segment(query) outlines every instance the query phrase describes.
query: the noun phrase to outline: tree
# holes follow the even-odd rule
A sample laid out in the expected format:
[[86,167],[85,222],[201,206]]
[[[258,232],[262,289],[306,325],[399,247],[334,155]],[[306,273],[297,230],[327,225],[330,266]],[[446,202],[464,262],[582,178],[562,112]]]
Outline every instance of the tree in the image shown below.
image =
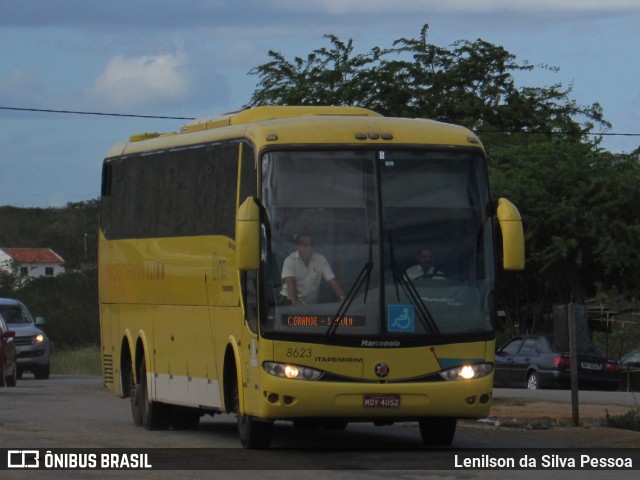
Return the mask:
[[41,316],[46,318],[45,330],[55,348],[64,347],[81,347],[99,344],[100,340],[99,307],[98,297],[97,272],[94,267],[83,271],[66,272],[55,277],[42,277],[34,278],[19,288],[12,291],[10,296],[24,302],[34,316]]
[[0,296],[19,299],[27,305],[32,314],[45,317],[47,321],[45,330],[56,347],[73,346],[82,346],[99,343],[97,268],[98,199],[86,202],[70,203],[64,208],[22,208],[6,206],[0,207],[0,246],[29,247],[50,247],[65,259],[66,273],[53,277],[26,278],[20,277],[14,265],[8,274],[0,274]]
[[0,247],[51,248],[63,257],[67,269],[79,268],[83,264],[97,262],[97,240],[99,199],[67,204],[66,208],[24,208],[8,206],[0,206]]
[[[332,35],[325,35],[332,47],[314,50],[306,59],[296,57],[291,63],[279,52],[269,51],[270,61],[249,71],[260,78],[248,106],[271,105],[342,105],[367,107],[387,116],[430,118],[463,125],[474,130],[506,132],[562,132],[573,137],[591,132],[595,125],[607,127],[599,103],[582,107],[570,98],[571,89],[558,84],[546,87],[517,87],[513,73],[534,70],[534,65],[516,62],[516,57],[504,48],[479,39],[475,41],[459,40],[449,48],[436,46],[427,41],[428,25],[424,25],[417,39],[398,38],[387,50],[376,46],[364,54],[354,54],[353,41],[344,42]],[[538,66],[543,69],[557,70],[546,66]]]
[[552,300],[584,302],[587,297],[595,294],[597,285],[631,291],[640,287],[635,271],[640,267],[640,222],[636,213],[640,207],[637,184],[640,179],[640,163],[631,155],[613,155],[587,143],[568,142],[562,139],[547,141],[529,139],[526,145],[513,145],[494,148],[494,161],[490,168],[493,187],[517,203],[523,215],[527,240],[528,259],[527,268],[532,275],[529,287],[542,282],[548,294],[554,293]]

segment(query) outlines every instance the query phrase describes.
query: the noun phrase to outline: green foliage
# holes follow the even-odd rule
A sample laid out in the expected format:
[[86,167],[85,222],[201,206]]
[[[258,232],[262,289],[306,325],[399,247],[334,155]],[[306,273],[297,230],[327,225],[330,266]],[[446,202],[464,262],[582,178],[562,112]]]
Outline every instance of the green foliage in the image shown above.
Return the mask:
[[35,278],[19,277],[16,268],[11,275],[0,275],[0,296],[19,299],[25,303],[34,316],[43,316],[46,320],[45,330],[52,341],[55,350],[64,347],[75,347],[100,344],[99,327],[97,273],[97,241],[99,200],[71,203],[64,208],[22,208],[6,206],[0,208],[0,247],[28,247],[51,248],[64,258],[66,273],[53,277],[41,277]]
[[595,299],[596,304],[606,305],[609,310],[609,318],[613,318],[616,320],[610,324],[609,332],[597,332],[593,334],[593,339],[597,346],[611,359],[618,360],[624,355],[634,349],[640,348],[640,317],[637,313],[638,309],[638,300],[630,301],[626,299],[619,293],[615,290],[607,292],[599,292]]
[[18,299],[27,305],[32,315],[44,317],[47,321],[44,329],[51,340],[54,350],[63,347],[77,347],[100,344],[97,270],[95,266],[79,271],[72,271],[61,274],[55,277],[40,277],[32,279],[19,288],[12,291],[6,291],[0,292],[2,296]]
[[70,348],[57,349],[55,353],[51,358],[51,373],[61,375],[83,375],[100,376],[102,372],[100,346],[90,346],[92,347]]
[[8,206],[0,206],[0,247],[43,248],[51,248],[65,260],[65,268],[70,269],[77,268],[86,263],[95,263],[97,256],[97,240],[99,200],[94,200],[67,204],[66,208],[24,208]]
[[[606,126],[600,105],[580,106],[570,98],[571,90],[558,84],[545,87],[516,87],[514,73],[536,69],[528,63],[518,63],[515,56],[503,48],[480,39],[475,41],[459,40],[449,48],[433,45],[427,41],[428,25],[424,25],[417,39],[398,38],[390,48],[373,47],[368,53],[355,55],[353,41],[344,42],[332,35],[325,35],[331,47],[316,49],[304,59],[299,57],[290,62],[282,53],[270,51],[271,61],[250,70],[250,74],[258,76],[260,81],[248,105],[345,105],[367,107],[387,116],[431,118],[463,125],[476,130],[516,132],[527,131],[585,133],[596,124]],[[582,126],[574,119],[577,115],[586,121]],[[538,66],[551,71],[556,70],[546,66]]]
[[640,431],[640,408],[630,409],[626,414],[620,415],[610,415],[607,409],[602,425],[607,427],[623,429],[635,431]]
[[636,213],[640,207],[640,194],[635,186],[640,178],[640,164],[635,156],[602,152],[594,144],[576,142],[566,139],[488,146],[494,160],[491,170],[493,189],[508,197],[518,205],[523,217],[527,242],[527,269],[529,273],[528,288],[535,286],[553,293],[552,301],[563,302],[572,301],[583,303],[590,296],[595,295],[597,285],[629,292],[637,291],[640,286],[640,278],[635,274],[640,268],[640,220]]

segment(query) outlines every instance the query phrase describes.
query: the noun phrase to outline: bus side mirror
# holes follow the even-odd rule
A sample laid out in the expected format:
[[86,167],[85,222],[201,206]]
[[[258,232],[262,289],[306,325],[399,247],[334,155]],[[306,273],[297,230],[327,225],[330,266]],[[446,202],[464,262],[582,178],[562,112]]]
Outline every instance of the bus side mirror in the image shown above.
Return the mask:
[[524,237],[521,217],[515,205],[505,198],[498,199],[497,216],[501,229],[503,241],[503,268],[506,270],[523,270],[525,262],[524,259]]
[[237,213],[236,222],[236,245],[237,267],[241,270],[258,270],[260,263],[260,216],[259,207],[256,201],[253,197],[248,197],[240,206]]

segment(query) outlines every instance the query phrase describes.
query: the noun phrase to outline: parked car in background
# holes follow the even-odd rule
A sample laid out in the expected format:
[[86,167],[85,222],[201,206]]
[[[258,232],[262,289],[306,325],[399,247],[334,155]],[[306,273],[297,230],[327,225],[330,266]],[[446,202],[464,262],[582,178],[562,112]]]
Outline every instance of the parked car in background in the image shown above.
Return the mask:
[[631,369],[640,368],[640,349],[636,349],[631,351],[626,354],[621,358],[620,363],[621,368],[625,369],[629,368]]
[[[570,368],[571,364],[569,351],[560,349],[555,346],[553,336],[549,335],[523,335],[511,339],[497,350],[495,359],[494,386],[501,387],[516,387],[532,389],[560,387],[571,387],[571,375]],[[617,390],[621,380],[619,363],[610,360],[592,344],[588,344],[583,351],[578,353],[578,385],[582,389]]]
[[640,348],[629,352],[622,357],[620,361],[620,366],[622,377],[622,390],[631,391],[640,391]]
[[8,328],[1,314],[0,317],[0,386],[16,386],[17,378],[16,351],[14,342],[15,332]]
[[45,319],[41,317],[33,318],[25,305],[21,302],[14,299],[0,298],[0,313],[4,318],[8,327],[15,332],[14,342],[17,356],[17,375],[19,379],[26,370],[33,373],[36,379],[48,379],[50,372],[50,359],[51,347],[49,339],[41,328],[45,323]]

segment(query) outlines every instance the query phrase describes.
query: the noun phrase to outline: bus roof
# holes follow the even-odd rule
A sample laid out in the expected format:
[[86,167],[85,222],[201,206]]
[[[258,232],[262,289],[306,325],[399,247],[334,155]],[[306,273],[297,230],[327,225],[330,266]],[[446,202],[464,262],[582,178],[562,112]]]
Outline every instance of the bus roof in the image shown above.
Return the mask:
[[201,117],[182,126],[179,132],[159,133],[145,133],[131,136],[129,142],[117,144],[107,154],[107,158],[112,157],[237,138],[248,138],[259,148],[267,144],[360,144],[368,142],[415,144],[482,146],[475,134],[463,127],[429,120],[386,117],[367,109],[356,107],[332,106],[264,106],[215,116]]
[[321,115],[330,116],[382,116],[368,109],[356,107],[340,106],[261,106],[237,112],[233,112],[215,116],[201,117],[190,123],[185,124],[181,129],[179,133],[188,133],[215,128],[280,119]]

